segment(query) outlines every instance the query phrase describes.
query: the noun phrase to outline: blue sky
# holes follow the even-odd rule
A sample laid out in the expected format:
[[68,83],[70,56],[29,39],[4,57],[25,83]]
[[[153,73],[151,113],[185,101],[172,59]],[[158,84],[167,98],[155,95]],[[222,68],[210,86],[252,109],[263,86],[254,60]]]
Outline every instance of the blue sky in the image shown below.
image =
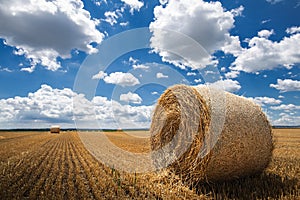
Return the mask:
[[51,1],[41,0],[0,1],[0,128],[33,128],[48,127],[54,123],[65,127],[106,128],[148,128],[151,121],[151,113],[157,99],[167,87],[179,83],[191,85],[208,84],[251,99],[262,106],[272,125],[300,125],[300,68],[300,0],[223,1],[183,0],[162,0],[158,1],[124,0],[107,1],[91,0],[55,0]]

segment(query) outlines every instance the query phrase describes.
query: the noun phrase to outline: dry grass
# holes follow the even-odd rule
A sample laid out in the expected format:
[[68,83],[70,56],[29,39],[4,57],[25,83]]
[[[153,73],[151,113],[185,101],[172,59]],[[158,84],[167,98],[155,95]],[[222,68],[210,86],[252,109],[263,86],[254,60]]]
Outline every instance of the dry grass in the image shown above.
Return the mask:
[[[232,181],[209,184],[200,184],[189,187],[183,184],[177,176],[168,171],[144,174],[130,174],[119,172],[100,163],[84,148],[76,132],[63,132],[59,135],[42,132],[22,132],[10,133],[0,132],[1,139],[0,144],[0,195],[1,199],[73,199],[300,199],[300,129],[274,129],[275,147],[274,156],[270,165],[263,174]],[[110,140],[118,146],[132,152],[147,152],[150,148],[149,138],[136,138],[120,132],[113,133],[106,133]]]
[[118,132],[105,132],[105,134],[109,139],[112,143],[113,143],[118,147],[130,152],[137,153],[146,153],[150,152],[150,144],[148,139],[146,139],[148,135],[147,132],[143,131],[131,131],[129,135],[125,132],[121,131],[116,131]]

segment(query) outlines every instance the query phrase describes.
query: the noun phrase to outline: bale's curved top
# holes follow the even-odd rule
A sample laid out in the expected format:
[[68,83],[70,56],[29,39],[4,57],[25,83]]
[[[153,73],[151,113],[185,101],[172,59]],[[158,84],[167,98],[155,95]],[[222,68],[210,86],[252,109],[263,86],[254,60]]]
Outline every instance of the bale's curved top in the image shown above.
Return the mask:
[[[185,179],[192,181],[214,180],[219,180],[230,179],[260,172],[269,164],[272,154],[273,147],[271,127],[265,115],[262,111],[260,107],[248,99],[215,89],[206,87],[194,87],[182,85],[176,85],[166,90],[159,99],[153,115],[150,131],[151,135],[151,148],[156,151],[163,148],[168,145],[175,153],[176,160],[168,165],[173,170]],[[165,158],[173,151],[169,151],[153,157],[154,163],[163,163]],[[200,151],[208,147],[213,148],[201,157]],[[216,136],[216,125],[221,125],[221,132]],[[215,109],[216,106],[225,107],[221,114],[222,109]],[[220,97],[224,97],[224,101],[220,101]],[[223,124],[220,119],[224,117]],[[215,144],[213,140],[217,140]]]

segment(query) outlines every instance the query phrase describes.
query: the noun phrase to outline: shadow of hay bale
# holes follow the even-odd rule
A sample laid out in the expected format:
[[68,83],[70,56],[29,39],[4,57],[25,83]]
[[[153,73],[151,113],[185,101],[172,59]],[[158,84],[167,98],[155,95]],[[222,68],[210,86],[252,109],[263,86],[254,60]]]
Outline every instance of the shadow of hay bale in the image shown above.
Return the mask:
[[246,177],[234,180],[221,182],[211,183],[200,183],[197,185],[190,187],[195,189],[198,194],[206,194],[214,199],[271,199],[278,199],[288,195],[299,196],[299,189],[298,187],[300,183],[298,179],[294,178],[290,178],[286,176],[280,176],[276,174],[263,172],[265,173]]

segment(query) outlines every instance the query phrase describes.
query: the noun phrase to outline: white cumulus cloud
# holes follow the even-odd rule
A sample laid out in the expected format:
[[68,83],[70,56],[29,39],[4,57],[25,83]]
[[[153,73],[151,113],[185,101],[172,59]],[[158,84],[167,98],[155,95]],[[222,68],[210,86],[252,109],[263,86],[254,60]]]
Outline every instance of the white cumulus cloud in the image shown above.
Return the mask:
[[[150,25],[150,29],[153,33],[151,40],[151,46],[154,50],[153,51],[159,54],[164,62],[169,62],[181,68],[190,67],[194,69],[199,69],[203,68],[208,64],[216,63],[210,55],[216,51],[225,48],[229,52],[235,50],[240,49],[238,38],[230,35],[229,31],[234,27],[234,18],[237,12],[241,12],[241,9],[230,11],[225,11],[220,2],[205,2],[202,0],[170,0],[167,4],[154,7],[154,14],[155,19]],[[201,45],[204,49],[199,50],[197,45]],[[173,30],[177,32],[177,35],[176,33],[165,30]],[[184,34],[184,37],[179,34]]]
[[130,13],[133,14],[134,12],[134,10],[140,11],[140,10],[144,5],[145,4],[141,1],[137,0],[120,0],[130,7]]
[[129,24],[128,20],[127,22],[122,22],[121,21],[120,26],[126,27],[125,26],[129,25]]
[[83,2],[79,0],[68,0],[64,1],[56,0],[51,1],[41,0],[16,0],[12,1],[0,1],[0,37],[5,39],[5,44],[16,48],[15,54],[19,55],[23,55],[31,62],[31,66],[23,70],[32,72],[37,64],[40,64],[49,70],[55,71],[61,67],[60,63],[56,58],[71,58],[71,50],[76,49],[90,54],[97,51],[91,44],[93,42],[100,43],[103,39],[104,35],[95,28],[100,20],[92,19],[89,12],[85,10]]
[[273,29],[271,30],[262,30],[258,32],[258,35],[259,37],[268,38],[272,35],[274,34],[274,30]]
[[292,104],[282,104],[278,106],[271,106],[271,109],[274,110],[282,110],[286,112],[289,112],[295,110],[299,110],[300,108],[300,106]]
[[280,117],[280,118],[277,119],[272,121],[273,125],[284,126],[299,126],[300,122],[300,116],[295,116],[287,113],[283,113]]
[[255,98],[250,97],[247,99],[250,99],[257,103],[258,104],[262,106],[265,105],[277,105],[281,103],[283,101],[274,98],[268,97],[253,97]]
[[229,71],[231,72],[227,72],[225,75],[225,76],[227,79],[234,78],[239,77],[237,76],[241,73],[238,71]]
[[300,91],[300,81],[296,80],[288,79],[281,80],[283,79],[277,79],[277,84],[270,84],[270,87],[274,88],[280,91],[281,92]]
[[230,92],[234,92],[238,91],[241,87],[238,81],[229,79],[224,79],[226,80],[220,80],[213,83],[207,83],[207,85],[214,87],[218,89],[219,89]]
[[138,94],[130,92],[129,92],[125,94],[121,94],[120,97],[120,101],[122,101],[135,104],[140,104],[142,103],[142,99]]
[[156,74],[156,76],[158,79],[163,78],[168,78],[168,75],[164,75],[164,74],[160,72]]
[[246,48],[241,51],[234,62],[232,63],[231,70],[250,72],[248,73],[253,73],[264,70],[271,70],[275,68],[282,67],[290,68],[297,63],[300,63],[300,55],[298,49],[300,45],[300,33],[294,34],[288,37],[284,37],[281,41],[273,41],[266,38],[270,33],[261,33],[260,31],[260,35],[266,37],[254,37],[248,40],[248,44],[249,48]]
[[201,83],[202,81],[202,79],[194,79],[194,82],[197,83]]
[[196,76],[196,73],[194,72],[187,72],[187,76]]
[[112,73],[107,76],[105,76],[103,80],[107,83],[119,85],[124,87],[127,86],[132,86],[140,84],[139,80],[133,75],[131,73],[115,72],[113,73]]
[[108,74],[103,71],[99,71],[98,73],[92,76],[92,79],[101,80],[99,79],[104,79],[107,75]]
[[298,27],[294,26],[286,29],[286,33],[290,34],[299,33],[300,33],[300,26]]
[[119,17],[116,11],[108,11],[104,13],[104,16],[107,17],[103,20],[107,22],[112,26],[117,23],[117,20]]
[[[48,128],[53,124],[58,124],[65,128],[69,128],[76,127],[75,124],[80,126],[80,128],[116,128],[120,127],[125,128],[149,128],[153,106],[140,106],[122,105],[118,102],[110,100],[106,97],[96,96],[93,99],[89,100],[82,94],[75,93],[70,88],[60,89],[55,89],[48,85],[43,85],[38,90],[31,93],[24,97],[17,96],[13,98],[4,99],[0,99],[0,128]],[[98,127],[97,122],[100,126],[102,127]]]
[[136,64],[140,61],[139,60],[132,57],[129,57],[128,62],[132,64]]
[[42,85],[40,89],[33,93],[29,93],[27,97],[21,97],[17,96],[13,98],[3,99],[0,100],[0,111],[0,122],[15,122],[26,123],[30,122],[34,124],[34,122],[39,123],[40,121],[44,122],[53,123],[58,122],[64,123],[68,123],[72,122],[73,115],[72,98],[77,95],[69,89],[54,89],[47,85]]
[[145,69],[143,70],[149,69],[149,66],[142,64],[136,64],[132,65],[133,69]]

